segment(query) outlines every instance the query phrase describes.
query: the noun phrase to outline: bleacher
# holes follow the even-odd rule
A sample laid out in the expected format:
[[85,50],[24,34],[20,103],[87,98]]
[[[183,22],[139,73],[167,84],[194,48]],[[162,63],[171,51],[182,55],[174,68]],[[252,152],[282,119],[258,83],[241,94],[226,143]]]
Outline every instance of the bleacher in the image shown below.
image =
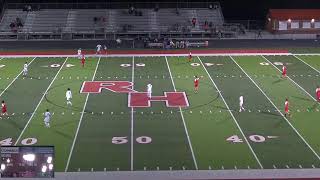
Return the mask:
[[1,18],[0,31],[3,32],[11,32],[10,23],[15,21],[17,17],[21,19],[22,23],[22,24],[26,24],[25,23],[27,12],[25,11],[20,10],[22,9],[7,9],[4,14],[2,20]]
[[[224,20],[222,15],[221,8],[215,8],[211,9],[205,8],[162,8],[157,11],[153,9],[139,8],[135,9],[143,15],[129,14],[127,9],[42,9],[39,11],[24,12],[19,9],[6,9],[0,25],[0,31],[5,32],[10,32],[9,23],[19,16],[24,23],[22,33],[30,33],[34,34],[39,33],[74,33],[79,34],[84,33],[88,34],[105,33],[105,34],[112,33],[139,33],[137,34],[149,33],[207,33],[204,29],[204,22],[206,21],[212,25],[212,27],[222,27]],[[196,17],[196,24],[193,28],[191,20]]]

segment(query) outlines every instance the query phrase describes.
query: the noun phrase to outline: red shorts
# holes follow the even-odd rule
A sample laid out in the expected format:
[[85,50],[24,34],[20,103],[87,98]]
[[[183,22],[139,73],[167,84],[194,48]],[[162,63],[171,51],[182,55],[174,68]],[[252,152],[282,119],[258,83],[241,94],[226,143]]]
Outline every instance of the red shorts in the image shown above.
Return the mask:
[[2,113],[6,113],[7,111],[7,109],[6,108],[2,108]]
[[320,96],[318,96],[317,99],[320,103]]
[[200,85],[198,84],[194,84],[194,87],[198,87]]
[[281,73],[283,74],[281,75],[286,75],[286,71],[285,71]]
[[85,62],[85,60],[82,60],[81,63],[84,64]]
[[285,110],[286,114],[287,113],[289,112],[289,108],[286,107]]

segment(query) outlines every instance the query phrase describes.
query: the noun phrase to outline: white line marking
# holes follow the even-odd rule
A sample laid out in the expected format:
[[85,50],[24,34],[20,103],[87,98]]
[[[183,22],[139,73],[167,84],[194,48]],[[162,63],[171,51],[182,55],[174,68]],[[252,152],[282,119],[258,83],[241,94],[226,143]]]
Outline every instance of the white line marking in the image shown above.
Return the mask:
[[303,60],[297,56],[295,55],[293,55],[294,57],[302,62],[317,72],[320,73],[320,71],[315,68],[309,64],[307,63]]
[[219,92],[220,96],[225,104],[227,108],[229,111],[229,112],[237,126],[246,142],[248,145],[248,146],[252,153],[259,165],[262,170],[263,168],[263,167],[261,163],[253,149],[250,144],[247,138],[241,128],[233,114],[225,100],[223,96],[222,95],[221,91],[217,86],[213,80],[209,73],[202,62],[199,56],[198,57],[198,58],[203,67],[211,81],[215,87],[218,92]]
[[15,145],[17,145],[21,138],[23,134],[27,128],[32,119],[36,113],[36,112],[44,98],[50,88],[54,82],[54,81],[57,77],[63,67],[63,66],[67,61],[68,57],[67,57],[64,62],[63,64],[58,71],[51,82],[47,88],[45,92],[41,98],[38,104],[32,114],[24,128],[17,139],[17,142],[16,140]]
[[[88,93],[86,97],[85,104],[84,104],[80,119],[74,138],[71,148],[68,158],[67,163],[65,168],[65,172],[67,172],[71,158],[73,151],[76,141],[78,134],[80,128],[84,113],[87,103],[88,99],[90,94]],[[95,71],[92,78],[92,81],[94,81],[94,79],[96,75],[96,74],[100,61],[101,58],[100,57],[97,63]]]
[[[135,108],[131,107],[131,155],[130,153],[131,159],[131,171],[133,171],[134,167],[134,156],[133,158],[134,154],[133,152],[134,148],[133,150],[134,140],[134,127],[133,129],[134,125],[134,109]],[[133,84],[132,87],[133,90],[134,88],[134,72],[135,68],[134,70],[135,65],[134,60],[135,60],[133,56],[132,63],[132,80],[131,80]]]
[[[196,170],[198,170],[198,166],[194,153],[191,141],[189,136],[188,129],[187,129],[183,113],[182,112],[181,106],[180,108],[179,106],[180,112],[180,113],[183,123],[185,131],[188,141],[192,156],[194,163],[194,167],[195,165]],[[175,92],[176,90],[176,89],[172,76],[171,70],[166,56],[165,57],[166,62],[169,72],[169,73],[172,83],[174,90]]]
[[280,114],[287,122],[292,128],[295,132],[304,142],[310,149],[319,160],[320,160],[320,157],[319,156],[315,151],[309,144],[296,129],[288,120],[278,108],[266,94],[256,83],[242,68],[234,59],[231,55],[230,57],[233,61],[246,75],[255,85],[263,94],[269,101],[278,111]]
[[[23,72],[23,69],[11,82],[0,94],[0,98],[8,88],[14,83]],[[37,57],[33,58],[31,62],[28,63],[28,67],[36,58]]]
[[[302,90],[308,95],[315,101],[318,101],[316,99],[303,88],[293,80],[289,77],[288,76],[286,77],[290,80],[297,86]],[[273,66],[280,72],[282,71],[279,69],[265,57],[264,56],[260,56],[262,57],[271,64],[273,65],[271,66]]]

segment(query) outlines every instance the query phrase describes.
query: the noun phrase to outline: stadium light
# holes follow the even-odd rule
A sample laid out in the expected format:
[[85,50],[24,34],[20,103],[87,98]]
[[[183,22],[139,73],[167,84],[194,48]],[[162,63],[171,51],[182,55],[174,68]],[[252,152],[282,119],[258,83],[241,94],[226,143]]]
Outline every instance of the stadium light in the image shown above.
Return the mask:
[[23,159],[27,161],[33,162],[35,159],[35,154],[25,154],[24,156],[23,154]]
[[311,22],[314,23],[315,21],[315,19],[312,19]]
[[53,164],[49,164],[48,166],[50,171],[51,170],[53,169]]
[[6,167],[5,164],[1,164],[1,170],[4,171]]
[[43,165],[41,170],[44,174],[47,170],[47,166]]
[[52,157],[50,155],[47,159],[47,163],[50,164],[52,163]]
[[289,17],[288,22],[291,23],[291,19]]

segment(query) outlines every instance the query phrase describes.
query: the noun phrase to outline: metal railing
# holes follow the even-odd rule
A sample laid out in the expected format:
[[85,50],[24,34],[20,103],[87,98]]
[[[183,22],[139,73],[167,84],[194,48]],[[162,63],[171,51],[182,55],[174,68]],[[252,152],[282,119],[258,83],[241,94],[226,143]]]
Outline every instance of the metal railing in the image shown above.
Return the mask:
[[[129,8],[133,6],[137,9],[151,9],[157,7],[160,9],[163,8],[208,8],[210,4],[214,7],[215,6],[220,7],[219,3],[214,1],[196,2],[129,2],[109,2],[107,1],[103,3],[99,2],[81,3],[27,3],[29,6],[30,4],[33,9],[125,9]],[[25,3],[9,3],[8,2],[7,7],[11,9],[22,9],[27,4]]]

